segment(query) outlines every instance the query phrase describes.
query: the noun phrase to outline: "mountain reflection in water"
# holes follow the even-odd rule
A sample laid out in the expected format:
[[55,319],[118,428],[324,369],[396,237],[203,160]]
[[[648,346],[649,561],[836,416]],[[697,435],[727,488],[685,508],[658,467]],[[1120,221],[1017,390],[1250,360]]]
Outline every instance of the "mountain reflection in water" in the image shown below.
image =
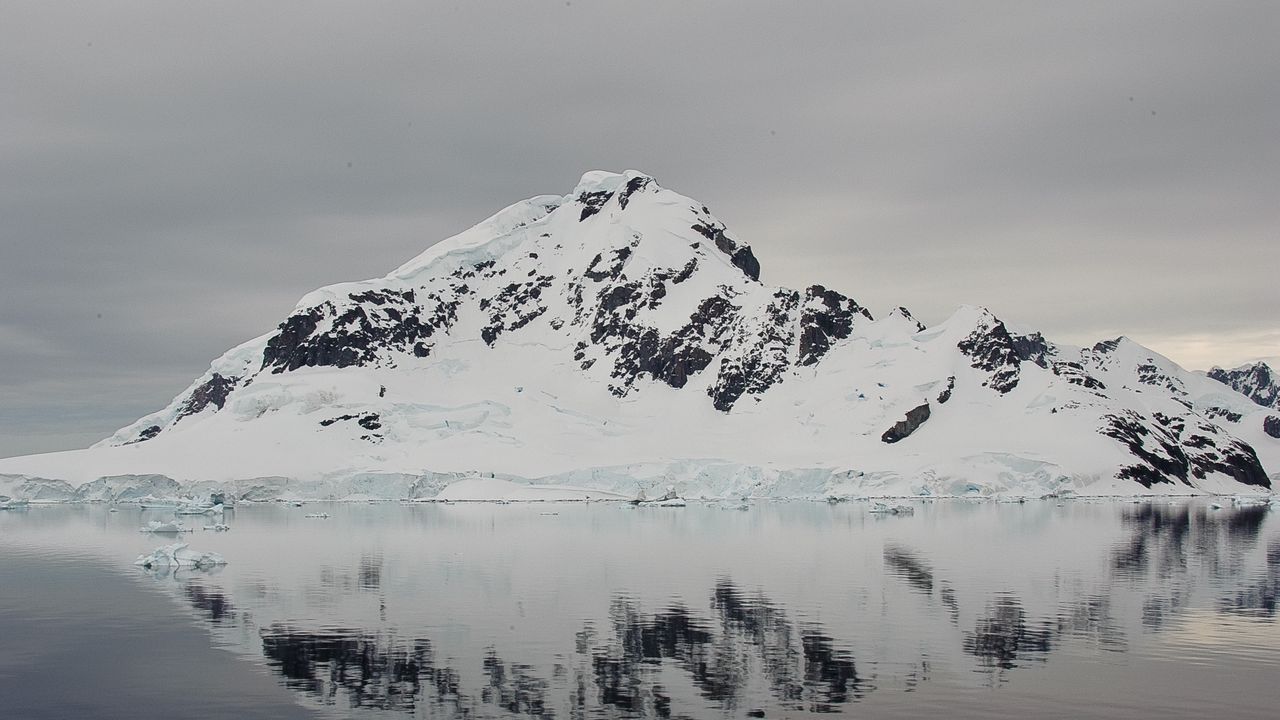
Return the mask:
[[[210,631],[215,643],[264,665],[300,702],[338,713],[400,717],[797,717],[817,714],[1070,717],[1084,691],[1101,717],[1201,717],[1210,705],[1238,718],[1274,716],[1264,700],[1280,667],[1280,530],[1267,507],[1212,508],[1205,501],[921,504],[913,516],[881,518],[854,504],[764,503],[733,513],[711,506],[649,512],[604,505],[560,506],[555,514],[537,506],[331,506],[325,523],[301,520],[298,509],[270,506],[237,508],[231,533],[196,534],[191,543],[229,558],[221,572],[136,573],[139,580],[179,599]],[[137,533],[138,519],[87,507],[68,507],[0,518],[5,537],[101,547],[126,561],[154,545]]]
[[[262,654],[288,687],[324,704],[442,717],[528,716],[537,717],[676,717],[698,706],[741,717],[836,712],[878,690],[878,673],[860,673],[853,644],[812,619],[800,618],[760,590],[749,591],[722,577],[694,607],[678,601],[650,611],[637,596],[614,593],[603,622],[581,619],[564,651],[537,663],[512,661],[497,644],[486,645],[470,658],[442,653],[431,637],[355,627],[311,627],[280,621],[257,629]],[[1131,643],[1113,604],[1115,588],[1138,588],[1141,598],[1140,626],[1154,633],[1176,618],[1203,577],[1243,581],[1217,601],[1216,611],[1274,617],[1280,577],[1280,539],[1271,540],[1262,572],[1251,575],[1243,560],[1262,536],[1267,508],[1211,509],[1163,503],[1143,503],[1119,509],[1120,541],[1113,544],[1102,585],[1060,600],[1054,612],[1036,614],[1015,591],[994,588],[976,601],[963,571],[943,572],[922,551],[902,542],[884,542],[882,568],[924,603],[923,618],[938,617],[954,628],[957,647],[992,684],[1007,684],[1017,668],[1039,665],[1066,643],[1081,643],[1105,652],[1125,652]],[[384,592],[385,558],[379,553],[364,553],[351,571],[322,566],[320,592],[328,594]],[[252,622],[218,591],[194,579],[182,588],[187,601],[214,625]],[[932,658],[923,652],[896,679],[906,693],[929,681]]]
[[610,628],[601,634],[588,622],[576,635],[577,652],[572,667],[554,663],[550,678],[540,676],[533,666],[509,662],[490,646],[481,663],[486,683],[477,694],[463,691],[460,672],[437,658],[430,638],[405,639],[347,629],[306,630],[278,624],[260,630],[263,654],[291,687],[328,703],[343,702],[352,706],[411,712],[421,706],[449,716],[467,717],[479,714],[485,705],[513,714],[552,717],[548,696],[554,685],[567,686],[575,717],[603,707],[639,717],[670,717],[671,689],[663,685],[658,670],[665,662],[680,670],[684,681],[702,697],[726,710],[749,709],[746,695],[752,668],[759,668],[774,699],[785,709],[826,713],[869,692],[858,675],[852,658],[816,625],[798,626],[762,595],[745,595],[729,581],[720,581],[711,594],[712,617],[697,617],[684,607],[673,607],[651,614],[643,613],[634,598],[616,595],[609,612]]

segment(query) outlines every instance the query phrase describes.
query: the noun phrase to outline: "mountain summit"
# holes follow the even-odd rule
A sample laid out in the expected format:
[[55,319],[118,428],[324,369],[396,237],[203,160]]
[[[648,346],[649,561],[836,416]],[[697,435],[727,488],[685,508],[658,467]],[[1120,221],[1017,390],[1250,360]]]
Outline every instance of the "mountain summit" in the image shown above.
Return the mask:
[[1280,441],[1270,432],[1273,414],[1215,380],[1192,373],[1124,337],[1081,348],[1052,343],[1036,332],[1016,331],[982,307],[963,307],[936,327],[924,327],[902,307],[878,319],[847,294],[818,285],[795,290],[764,284],[755,254],[702,204],[662,187],[650,175],[588,172],[568,196],[538,196],[511,206],[463,233],[438,243],[380,279],[329,286],[306,295],[276,329],[227,352],[165,409],[145,417],[90,449],[0,461],[11,482],[62,481],[73,496],[98,478],[147,473],[246,495],[430,497],[459,477],[475,474],[626,494],[673,486],[683,494],[777,496],[922,495],[1265,491],[1280,468]]

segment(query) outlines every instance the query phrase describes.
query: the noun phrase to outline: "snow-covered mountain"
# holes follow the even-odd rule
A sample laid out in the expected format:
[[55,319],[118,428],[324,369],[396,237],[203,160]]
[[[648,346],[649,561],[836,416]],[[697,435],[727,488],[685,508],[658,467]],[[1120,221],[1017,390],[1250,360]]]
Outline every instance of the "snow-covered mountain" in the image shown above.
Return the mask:
[[1232,369],[1213,368],[1206,374],[1211,378],[1226,384],[1263,407],[1280,410],[1280,378],[1266,362],[1257,362]]
[[305,296],[278,328],[227,352],[167,407],[137,421],[91,449],[0,460],[0,493],[95,499],[177,483],[256,497],[430,497],[460,477],[476,474],[632,495],[673,487],[684,495],[825,496],[1262,491],[1280,468],[1280,446],[1264,409],[1215,380],[1193,373],[1124,337],[1083,348],[1052,343],[1037,332],[1015,328],[981,307],[962,307],[943,323],[927,328],[902,307],[878,318],[841,291],[816,285],[797,290],[766,285],[751,249],[698,202],[661,187],[645,174],[590,172],[567,196],[540,196],[512,205],[471,229],[439,243],[380,279],[328,286]]

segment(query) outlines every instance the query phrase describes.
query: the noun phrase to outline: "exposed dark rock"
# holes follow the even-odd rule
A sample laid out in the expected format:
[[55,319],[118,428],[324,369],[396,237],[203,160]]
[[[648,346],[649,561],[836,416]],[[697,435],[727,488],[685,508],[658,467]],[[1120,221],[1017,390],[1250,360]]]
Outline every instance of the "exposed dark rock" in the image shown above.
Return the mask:
[[1135,412],[1126,410],[1121,415],[1108,415],[1103,418],[1107,423],[1099,432],[1124,444],[1141,463],[1124,467],[1118,475],[1121,479],[1132,479],[1149,489],[1155,484],[1172,484],[1175,480],[1189,486],[1188,475],[1190,463],[1174,438],[1170,438],[1165,432],[1154,429]]
[[806,289],[800,322],[799,353],[798,364],[802,366],[814,365],[826,354],[834,340],[845,339],[851,334],[855,315],[860,314],[871,320],[870,313],[849,298],[833,290],[829,290],[819,284]]
[[1280,417],[1272,416],[1267,416],[1263,422],[1263,428],[1265,433],[1271,437],[1280,439]]
[[[278,333],[268,340],[263,356],[263,369],[271,368],[273,373],[292,371],[301,367],[322,366],[344,367],[378,365],[380,357],[394,351],[426,357],[431,348],[425,341],[438,331],[447,330],[455,321],[461,295],[446,297],[430,293],[423,304],[418,303],[413,290],[388,290],[370,291],[349,296],[353,304],[340,308],[328,301],[290,316],[280,325]],[[327,319],[331,321],[327,330],[318,333],[320,322]],[[482,270],[494,267],[492,260],[474,266]],[[506,271],[494,270],[495,276]]]
[[647,186],[653,179],[642,176],[638,176],[630,179],[619,196],[619,207],[625,210],[629,202],[631,196],[636,192]]
[[937,400],[939,404],[944,404],[951,398],[953,390],[954,390],[956,377],[954,375],[948,377],[946,385],[942,391],[938,395]]
[[882,434],[881,440],[886,443],[895,443],[909,436],[931,416],[930,405],[926,402],[907,412],[905,419],[899,421],[888,430]]
[[161,426],[157,425],[151,425],[141,431],[136,439],[123,443],[127,445],[146,441],[152,439],[158,435],[162,430]]
[[[721,343],[729,321],[738,309],[720,295],[705,299],[690,317],[689,322],[670,336],[663,337],[653,328],[640,328],[626,320],[626,312],[618,313],[620,308],[631,307],[643,297],[632,287],[617,294],[610,302],[609,314],[598,314],[592,330],[592,342],[614,348],[616,355],[612,376],[617,382],[614,387],[615,394],[623,394],[643,374],[677,388],[684,387],[689,376],[706,368],[714,357],[703,346]],[[624,296],[631,305],[615,304],[619,295]]]
[[1203,414],[1212,418],[1224,419],[1233,423],[1238,423],[1243,419],[1243,415],[1222,407],[1210,406],[1203,409]]
[[362,414],[346,414],[332,418],[320,421],[320,425],[325,427],[330,426],[338,422],[355,420],[359,426],[367,430],[376,430],[381,428],[380,414],[376,413],[364,413]]
[[584,206],[580,215],[579,222],[583,221],[595,214],[613,197],[613,193],[606,191],[597,191],[593,192],[585,192],[579,195],[577,201]]
[[1041,333],[1036,332],[1028,335],[1010,335],[1013,348],[1020,360],[1032,362],[1042,368],[1049,368],[1049,362],[1047,357],[1054,354]]
[[489,324],[481,329],[481,336],[486,344],[492,346],[497,337],[504,332],[517,330],[525,326],[545,313],[547,309],[540,300],[543,289],[551,287],[553,278],[541,275],[523,283],[510,283],[494,297],[481,299],[480,308],[488,312]]
[[585,277],[595,282],[617,279],[621,274],[623,268],[632,251],[630,247],[622,247],[612,251],[612,258],[606,266],[601,267],[601,263],[604,259],[600,253],[596,255],[583,273]]
[[967,356],[971,358],[971,367],[992,373],[984,385],[1004,394],[1015,388],[1020,380],[1020,358],[1013,341],[1004,324],[992,317],[991,322],[984,326],[979,326],[967,337],[958,343],[958,348]]
[[1181,381],[1166,374],[1158,367],[1149,362],[1141,364],[1137,367],[1138,379],[1140,383],[1161,388],[1177,395],[1186,395],[1185,390]]
[[698,263],[697,257],[690,259],[682,269],[680,272],[673,276],[672,281],[673,284],[679,284],[689,279],[697,269]]
[[225,377],[215,372],[210,379],[193,390],[178,412],[175,422],[187,416],[197,414],[212,404],[219,410],[223,409],[227,397],[234,388],[240,377]]
[[1280,380],[1268,364],[1261,362],[1231,370],[1213,368],[1208,373],[1208,377],[1220,381],[1249,398],[1258,405],[1269,408],[1280,409]]
[[899,306],[895,311],[908,321],[914,324],[917,332],[925,330],[926,326],[915,318],[905,306]]
[[1224,443],[1216,444],[1217,453],[1208,452],[1191,455],[1193,475],[1201,479],[1211,472],[1219,472],[1231,477],[1238,482],[1247,485],[1268,488],[1272,487],[1270,481],[1253,448],[1238,440],[1232,439]]
[[748,245],[740,245],[725,235],[725,228],[721,226],[701,223],[697,223],[690,227],[708,239],[713,241],[718,249],[730,258],[731,263],[743,271],[751,280],[759,280],[760,270],[759,264]]
[[1053,363],[1051,367],[1054,374],[1063,378],[1070,384],[1078,385],[1090,390],[1099,391],[1105,390],[1105,385],[1087,372],[1080,363],[1069,361],[1059,361]]
[[1114,338],[1116,339],[1101,341],[1095,344],[1092,348],[1092,352],[1099,354],[1108,354],[1117,349],[1123,338]]
[[749,329],[740,326],[733,338],[733,352],[722,352],[717,382],[707,390],[716,409],[727,412],[744,394],[759,394],[781,381],[785,372],[790,368],[789,358],[794,336],[790,330],[800,301],[799,292],[778,290],[767,307],[759,327]]
[[1189,476],[1201,479],[1214,472],[1225,474],[1243,484],[1270,488],[1270,482],[1252,447],[1222,432],[1211,423],[1196,423],[1196,432],[1181,440],[1188,419],[1155,413],[1152,422],[1147,422],[1136,412],[1130,410],[1118,415],[1106,416],[1107,424],[1100,432],[1121,442],[1142,462],[1124,468],[1118,475],[1123,479],[1133,479],[1149,489],[1153,484],[1179,482],[1190,485]]

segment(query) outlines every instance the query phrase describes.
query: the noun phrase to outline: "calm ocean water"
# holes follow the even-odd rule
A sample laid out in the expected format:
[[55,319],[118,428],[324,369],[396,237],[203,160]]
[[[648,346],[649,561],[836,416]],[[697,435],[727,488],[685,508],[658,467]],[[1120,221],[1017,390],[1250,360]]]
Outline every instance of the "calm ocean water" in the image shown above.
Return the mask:
[[228,533],[201,530],[207,519],[183,518],[196,532],[179,536],[196,549],[222,553],[230,563],[217,572],[149,573],[131,566],[135,557],[173,540],[137,532],[148,521],[173,515],[130,507],[52,506],[0,514],[0,715],[7,717],[691,717],[795,717],[833,713],[864,717],[1277,717],[1280,673],[1280,521],[1267,508],[1211,508],[1204,501],[1151,502],[921,503],[910,517],[871,514],[866,504],[761,503],[744,510],[713,505],[636,509],[615,504],[253,505],[227,512]]

